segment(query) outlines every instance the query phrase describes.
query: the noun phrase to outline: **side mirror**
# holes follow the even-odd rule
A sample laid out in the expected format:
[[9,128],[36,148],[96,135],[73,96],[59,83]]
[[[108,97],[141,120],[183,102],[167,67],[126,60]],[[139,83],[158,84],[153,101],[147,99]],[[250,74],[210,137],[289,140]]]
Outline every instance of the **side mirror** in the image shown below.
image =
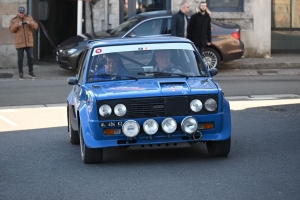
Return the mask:
[[70,77],[69,79],[68,77],[67,83],[68,81],[68,85],[77,85],[78,84],[78,80],[74,77]]
[[133,31],[128,34],[127,35],[126,37],[136,37],[136,35]]
[[209,69],[209,72],[211,76],[212,77],[218,74],[218,70],[215,68],[211,68],[213,69]]

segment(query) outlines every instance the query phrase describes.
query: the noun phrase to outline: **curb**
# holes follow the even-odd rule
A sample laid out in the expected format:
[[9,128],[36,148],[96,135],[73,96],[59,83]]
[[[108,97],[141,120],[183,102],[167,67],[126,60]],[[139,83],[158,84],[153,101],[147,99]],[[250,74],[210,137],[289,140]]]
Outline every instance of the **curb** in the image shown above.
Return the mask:
[[257,63],[251,64],[233,63],[222,63],[221,66],[222,68],[235,69],[283,69],[281,68],[288,69],[300,69],[300,63]]

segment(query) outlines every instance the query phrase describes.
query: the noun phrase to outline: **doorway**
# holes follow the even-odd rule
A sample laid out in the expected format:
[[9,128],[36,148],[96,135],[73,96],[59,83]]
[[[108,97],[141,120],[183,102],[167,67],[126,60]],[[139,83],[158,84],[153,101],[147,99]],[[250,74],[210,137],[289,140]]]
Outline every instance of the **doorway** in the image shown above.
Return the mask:
[[[37,8],[38,10],[38,18],[36,17],[34,18],[40,23],[40,27],[38,31],[38,36],[36,44],[38,44],[38,48],[37,53],[38,53],[37,58],[42,61],[46,61],[55,62],[55,47],[68,38],[72,37],[77,35],[77,0],[39,0]],[[85,21],[84,14],[85,6],[85,2],[83,5],[83,24]],[[85,31],[85,24],[82,25],[83,29],[83,34]]]

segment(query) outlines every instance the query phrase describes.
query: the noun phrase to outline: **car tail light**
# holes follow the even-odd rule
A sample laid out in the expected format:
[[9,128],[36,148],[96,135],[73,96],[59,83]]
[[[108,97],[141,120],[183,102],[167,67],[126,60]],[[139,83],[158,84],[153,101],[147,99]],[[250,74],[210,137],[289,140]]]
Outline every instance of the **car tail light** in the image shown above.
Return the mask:
[[238,32],[233,32],[231,35],[235,38],[239,40],[240,38],[240,31],[236,31]]

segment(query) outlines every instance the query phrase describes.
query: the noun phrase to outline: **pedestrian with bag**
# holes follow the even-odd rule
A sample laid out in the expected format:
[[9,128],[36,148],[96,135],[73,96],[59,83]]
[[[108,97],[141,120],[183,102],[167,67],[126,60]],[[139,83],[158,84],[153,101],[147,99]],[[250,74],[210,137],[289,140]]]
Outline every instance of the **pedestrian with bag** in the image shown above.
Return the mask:
[[188,39],[189,39],[194,43],[198,50],[201,55],[203,55],[204,48],[211,45],[211,18],[209,14],[207,9],[207,5],[205,1],[201,1],[199,5],[196,10],[196,13],[191,16],[189,25],[188,30]]
[[38,26],[38,25],[33,19],[33,18],[25,13],[25,8],[21,6],[18,9],[18,11],[17,16],[12,19],[11,19],[9,28],[10,32],[14,33],[15,37],[15,46],[17,51],[18,59],[19,80],[23,80],[24,79],[23,72],[23,63],[24,51],[26,51],[27,56],[27,60],[29,71],[28,76],[31,78],[37,78],[33,72],[33,48],[34,44],[33,35],[33,30],[37,30]]

